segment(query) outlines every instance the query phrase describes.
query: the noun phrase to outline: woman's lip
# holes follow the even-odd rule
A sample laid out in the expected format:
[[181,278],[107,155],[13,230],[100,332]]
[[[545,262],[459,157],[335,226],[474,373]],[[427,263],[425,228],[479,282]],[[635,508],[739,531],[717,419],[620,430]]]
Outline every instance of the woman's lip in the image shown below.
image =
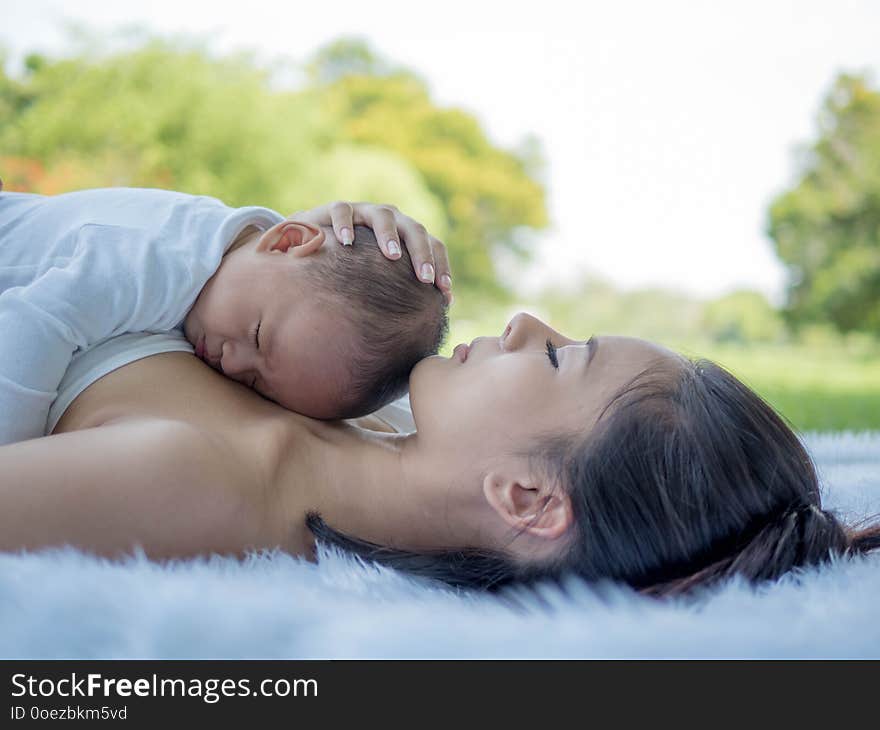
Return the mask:
[[463,364],[467,359],[470,347],[465,343],[461,343],[455,347],[453,351],[453,356],[457,357]]
[[204,360],[205,350],[205,335],[203,334],[198,341],[195,350],[195,355],[199,358]]

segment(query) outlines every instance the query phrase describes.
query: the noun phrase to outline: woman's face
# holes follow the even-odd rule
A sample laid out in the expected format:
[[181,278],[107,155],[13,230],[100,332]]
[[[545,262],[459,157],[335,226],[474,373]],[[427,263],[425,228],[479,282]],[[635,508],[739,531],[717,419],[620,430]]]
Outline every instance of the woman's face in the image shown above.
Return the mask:
[[682,357],[663,347],[641,339],[618,336],[593,336],[589,341],[570,339],[532,316],[522,313],[515,316],[501,336],[479,337],[469,344],[457,345],[451,358],[433,356],[420,361],[410,378],[410,397],[419,437],[449,453],[450,457],[475,466],[486,465],[486,459],[527,449],[537,436],[565,433],[587,434],[616,392],[653,363],[682,364]]

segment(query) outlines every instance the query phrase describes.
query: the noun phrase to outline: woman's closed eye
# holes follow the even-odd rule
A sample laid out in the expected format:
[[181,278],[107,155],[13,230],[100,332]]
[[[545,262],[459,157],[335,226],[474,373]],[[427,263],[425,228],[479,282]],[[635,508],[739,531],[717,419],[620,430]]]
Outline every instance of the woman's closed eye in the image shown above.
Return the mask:
[[558,370],[559,366],[556,349],[549,337],[546,341],[546,351],[549,359],[554,368]]
[[259,335],[261,324],[261,319],[257,325],[253,334],[253,338],[254,344],[257,350],[260,350]]
[[[557,348],[549,338],[546,341],[546,351],[548,358],[555,369],[559,369],[559,364],[557,354]],[[593,342],[595,338],[593,334],[585,343],[587,347],[588,351],[593,347]]]

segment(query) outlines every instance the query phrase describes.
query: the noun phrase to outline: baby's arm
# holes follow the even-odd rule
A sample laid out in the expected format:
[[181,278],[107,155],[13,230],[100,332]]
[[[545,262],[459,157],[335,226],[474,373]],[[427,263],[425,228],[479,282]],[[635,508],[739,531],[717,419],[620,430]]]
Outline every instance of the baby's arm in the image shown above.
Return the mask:
[[27,287],[0,294],[0,445],[43,436],[49,409],[57,393],[57,389],[76,346],[68,328],[54,317],[37,309],[27,298]]

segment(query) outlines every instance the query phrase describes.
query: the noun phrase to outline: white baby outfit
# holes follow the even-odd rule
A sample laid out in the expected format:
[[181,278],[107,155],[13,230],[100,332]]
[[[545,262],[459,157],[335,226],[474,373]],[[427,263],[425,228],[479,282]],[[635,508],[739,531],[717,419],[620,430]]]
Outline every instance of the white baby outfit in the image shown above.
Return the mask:
[[[151,353],[144,350],[142,336],[128,338],[123,349],[108,347],[97,357],[87,358],[89,349],[122,333],[168,332],[167,348],[192,351],[182,334],[182,323],[202,288],[219,267],[224,252],[247,225],[266,229],[284,219],[278,212],[262,207],[231,208],[214,198],[153,189],[115,188],[75,192],[54,196],[0,192],[0,445],[40,436],[52,430],[47,418],[67,369],[77,360],[92,367],[80,367],[77,393],[106,372]],[[55,422],[72,398],[52,409]],[[103,372],[82,387],[84,372]]]

